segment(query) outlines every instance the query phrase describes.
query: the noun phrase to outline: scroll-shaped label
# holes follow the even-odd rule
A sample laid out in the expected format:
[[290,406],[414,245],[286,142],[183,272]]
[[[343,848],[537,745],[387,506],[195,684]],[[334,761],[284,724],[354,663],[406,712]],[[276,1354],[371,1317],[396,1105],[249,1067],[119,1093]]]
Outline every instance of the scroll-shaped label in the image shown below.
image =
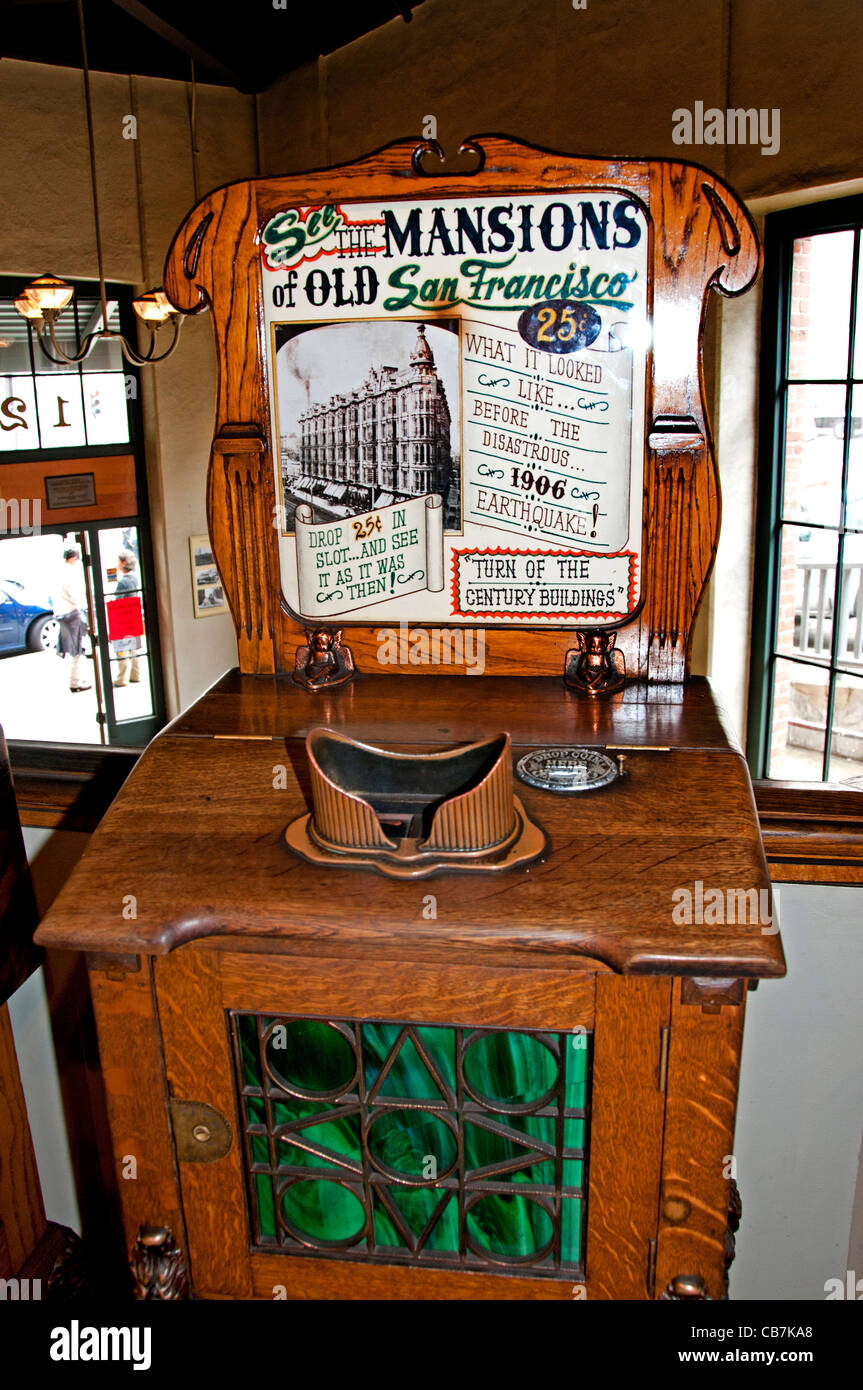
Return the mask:
[[297,507],[295,521],[300,611],[304,617],[326,620],[403,595],[428,590],[439,592],[444,588],[443,561],[443,509],[440,495],[429,494],[331,523],[315,524],[311,507],[305,503]]

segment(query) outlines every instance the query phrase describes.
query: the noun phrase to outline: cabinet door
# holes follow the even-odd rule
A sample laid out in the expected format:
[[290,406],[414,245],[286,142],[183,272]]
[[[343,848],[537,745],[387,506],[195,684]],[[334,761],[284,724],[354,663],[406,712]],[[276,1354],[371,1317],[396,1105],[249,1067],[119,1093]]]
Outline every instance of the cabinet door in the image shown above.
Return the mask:
[[627,980],[604,972],[299,957],[187,947],[156,962],[155,975],[193,1290],[199,1298],[644,1298],[657,1215],[664,1105],[658,1086],[661,1031],[668,1019],[671,986],[667,980]]

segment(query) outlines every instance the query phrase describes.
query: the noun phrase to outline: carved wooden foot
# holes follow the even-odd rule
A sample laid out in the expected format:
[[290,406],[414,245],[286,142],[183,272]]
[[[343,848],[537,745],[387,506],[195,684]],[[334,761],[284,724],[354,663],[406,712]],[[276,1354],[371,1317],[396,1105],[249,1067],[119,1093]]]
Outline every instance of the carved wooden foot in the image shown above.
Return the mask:
[[696,1275],[681,1274],[673,1278],[660,1296],[660,1301],[702,1301],[710,1299],[703,1277]]
[[180,1300],[189,1297],[188,1278],[183,1253],[175,1244],[171,1230],[165,1227],[141,1227],[131,1254],[130,1262],[135,1288],[135,1297],[139,1300]]

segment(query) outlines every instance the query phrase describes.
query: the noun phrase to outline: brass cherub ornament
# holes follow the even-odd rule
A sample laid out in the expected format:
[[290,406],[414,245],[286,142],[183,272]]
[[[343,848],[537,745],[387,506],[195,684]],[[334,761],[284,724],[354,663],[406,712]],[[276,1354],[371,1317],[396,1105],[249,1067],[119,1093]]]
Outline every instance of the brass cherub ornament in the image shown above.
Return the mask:
[[576,631],[578,647],[567,652],[564,679],[567,686],[591,698],[609,694],[622,689],[625,683],[625,661],[623,653],[615,648],[616,632],[597,629]]
[[293,679],[307,689],[315,691],[332,688],[350,681],[355,676],[355,664],[349,648],[341,644],[342,629],[334,631],[326,628],[310,628],[306,630],[307,645],[297,648]]

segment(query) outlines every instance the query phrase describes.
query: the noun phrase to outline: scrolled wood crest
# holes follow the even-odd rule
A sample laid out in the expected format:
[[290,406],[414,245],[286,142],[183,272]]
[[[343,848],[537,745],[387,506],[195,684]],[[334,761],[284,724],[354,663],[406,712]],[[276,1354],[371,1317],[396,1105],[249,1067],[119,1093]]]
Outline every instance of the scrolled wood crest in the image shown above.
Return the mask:
[[[450,653],[463,633],[482,634],[486,673],[562,675],[577,630],[612,633],[627,679],[683,681],[693,626],[716,551],[720,520],[719,479],[703,394],[700,326],[709,289],[730,297],[749,290],[760,272],[761,252],[751,218],[724,182],[696,165],[660,160],[574,158],[490,134],[465,139],[452,163],[436,141],[402,140],[351,164],[278,178],[255,178],[216,189],[190,210],[168,253],[164,284],[171,301],[185,314],[211,308],[219,368],[215,432],[207,485],[209,536],[237,631],[242,672],[290,674],[308,626],[343,628],[358,669],[461,674],[466,667],[405,656],[445,630]],[[392,663],[380,667],[383,633],[396,633]]]

